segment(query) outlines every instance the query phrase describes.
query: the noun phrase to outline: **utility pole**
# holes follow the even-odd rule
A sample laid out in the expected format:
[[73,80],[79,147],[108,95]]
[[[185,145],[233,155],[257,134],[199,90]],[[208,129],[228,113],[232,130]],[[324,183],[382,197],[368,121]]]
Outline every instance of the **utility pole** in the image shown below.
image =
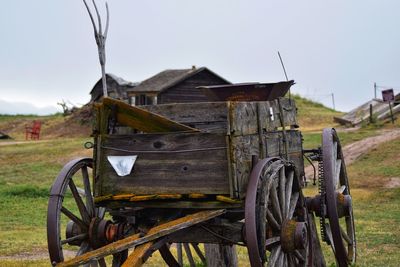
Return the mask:
[[374,83],[374,92],[375,100],[377,97],[377,86],[375,81]]
[[331,94],[332,100],[333,110],[335,110],[335,106],[334,93]]

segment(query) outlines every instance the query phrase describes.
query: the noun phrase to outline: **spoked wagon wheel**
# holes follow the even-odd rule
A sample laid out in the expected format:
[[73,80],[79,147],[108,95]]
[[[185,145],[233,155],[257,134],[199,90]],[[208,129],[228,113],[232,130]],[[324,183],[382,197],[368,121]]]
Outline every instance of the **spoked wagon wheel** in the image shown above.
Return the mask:
[[[48,205],[47,224],[48,249],[52,265],[64,261],[64,257],[68,251],[69,254],[74,251],[74,246],[79,247],[75,256],[83,254],[96,248],[104,241],[105,237],[97,235],[97,229],[106,227],[108,222],[104,220],[105,208],[96,208],[94,204],[90,183],[90,172],[93,166],[93,160],[90,158],[84,158],[71,161],[65,165],[56,179],[51,189],[50,197]],[[115,256],[113,260],[113,266],[119,266],[123,260],[124,254],[122,253]],[[96,266],[106,266],[104,258],[92,263],[90,264]]]
[[321,218],[321,225],[323,237],[330,243],[334,252],[337,262],[341,267],[356,263],[356,246],[355,231],[352,205],[352,201],[346,169],[341,147],[338,137],[335,130],[331,128],[323,129],[322,144],[322,156],[323,172],[321,184],[322,194],[325,194],[326,211],[326,215],[329,219],[329,223],[325,221],[324,217]]
[[253,169],[251,173],[246,195],[245,208],[245,225],[246,239],[250,262],[252,267],[266,266],[308,266],[312,265],[309,252],[311,249],[310,234],[308,230],[305,205],[300,186],[294,166],[281,159],[275,158],[269,158],[259,161]]
[[174,257],[169,248],[171,244],[166,244],[161,247],[159,251],[163,259],[168,265],[170,267],[182,267],[187,262],[190,267],[195,267],[196,263],[193,255],[196,254],[201,261],[203,265],[207,265],[206,259],[203,253],[204,249],[201,251],[200,244],[196,243],[177,243],[173,246],[176,246],[177,252],[177,258]]

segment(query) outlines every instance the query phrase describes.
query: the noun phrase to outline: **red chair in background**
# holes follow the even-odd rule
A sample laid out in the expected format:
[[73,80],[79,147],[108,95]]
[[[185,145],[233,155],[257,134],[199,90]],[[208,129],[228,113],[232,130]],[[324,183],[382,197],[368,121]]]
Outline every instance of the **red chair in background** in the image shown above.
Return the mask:
[[32,126],[26,126],[26,140],[30,139],[29,138],[33,140],[39,140],[41,127],[42,122],[40,121],[34,120]]

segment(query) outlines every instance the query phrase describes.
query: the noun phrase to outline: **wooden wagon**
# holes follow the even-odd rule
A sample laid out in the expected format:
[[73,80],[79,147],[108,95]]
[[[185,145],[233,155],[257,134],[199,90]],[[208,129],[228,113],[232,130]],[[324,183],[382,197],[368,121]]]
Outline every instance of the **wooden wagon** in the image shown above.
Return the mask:
[[[325,266],[314,221],[314,214],[320,217],[323,239],[332,245],[339,267],[355,263],[355,235],[350,192],[340,144],[334,129],[324,129],[322,148],[305,151],[302,146],[302,136],[296,119],[297,109],[293,99],[283,98],[284,93],[270,94],[267,101],[243,101],[243,95],[223,97],[223,101],[173,104],[133,107],[123,102],[109,98],[96,105],[96,121],[94,127],[94,142],[84,145],[93,149],[93,157],[74,160],[64,167],[51,189],[48,211],[48,241],[51,264],[58,266],[75,266],[83,264],[106,265],[105,257],[112,255],[112,266],[140,266],[157,250],[168,266],[182,266],[182,244],[190,266],[195,266],[194,252],[204,264],[211,261],[198,244],[215,244],[231,252],[220,265],[233,266],[231,246],[240,245],[247,247],[250,266]],[[320,195],[307,199],[301,191],[305,184],[303,156],[319,161]],[[279,84],[289,88],[292,82]],[[216,88],[204,88],[214,93]]]

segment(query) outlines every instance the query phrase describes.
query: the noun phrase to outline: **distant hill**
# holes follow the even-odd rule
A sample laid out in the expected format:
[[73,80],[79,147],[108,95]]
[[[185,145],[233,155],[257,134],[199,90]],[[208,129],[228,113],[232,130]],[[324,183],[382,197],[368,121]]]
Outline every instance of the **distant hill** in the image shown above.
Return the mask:
[[32,125],[33,120],[38,120],[42,121],[41,135],[41,139],[50,139],[64,137],[89,137],[92,131],[92,120],[90,107],[86,106],[75,110],[75,112],[70,115],[65,117],[60,113],[46,116],[28,115],[0,115],[0,131],[5,133],[17,140],[21,140],[25,139],[25,127],[31,125]]
[[0,99],[0,114],[9,114],[13,115],[18,114],[28,114],[47,115],[56,113],[60,111],[57,107],[54,106],[38,107],[30,103],[22,102],[13,102],[7,101]]
[[302,97],[298,95],[294,95],[293,98],[295,99],[298,110],[298,120],[301,130],[306,131],[317,131],[327,127],[337,126],[337,124],[333,122],[333,117],[343,115],[343,113],[339,112],[327,107],[322,104]]

